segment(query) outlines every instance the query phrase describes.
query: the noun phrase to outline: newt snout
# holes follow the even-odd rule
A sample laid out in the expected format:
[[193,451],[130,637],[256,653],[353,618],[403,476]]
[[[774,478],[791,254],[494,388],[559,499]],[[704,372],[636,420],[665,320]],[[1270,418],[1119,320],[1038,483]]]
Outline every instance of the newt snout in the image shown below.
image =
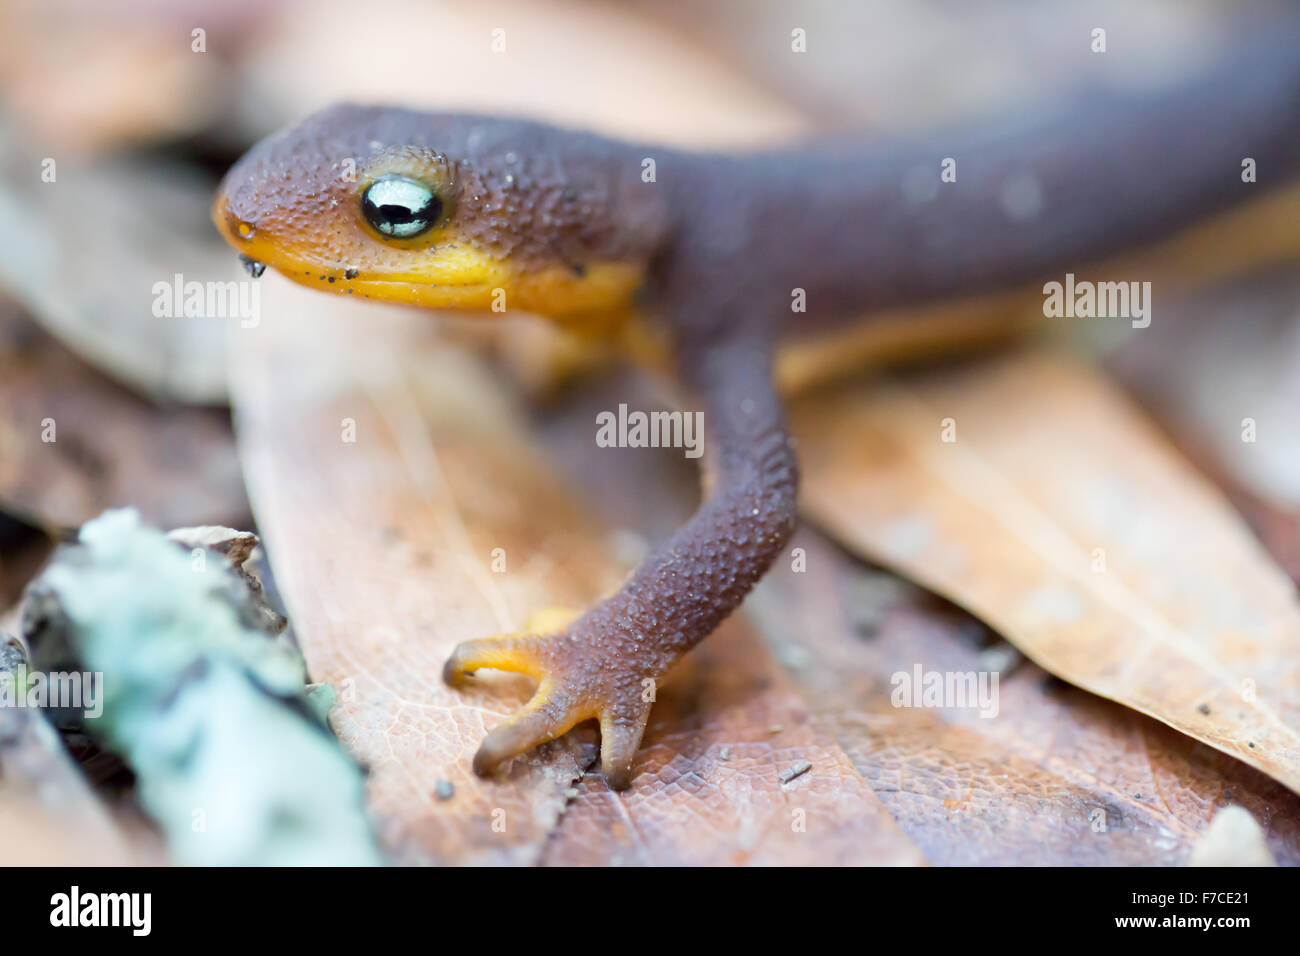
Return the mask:
[[428,307],[484,312],[529,311],[574,324],[610,324],[628,315],[660,233],[654,217],[654,191],[642,188],[637,165],[592,151],[593,137],[520,121],[454,115],[432,116],[394,109],[344,105],[330,108],[255,146],[225,177],[213,206],[213,222],[229,243],[247,259],[269,266],[297,282],[335,292]]

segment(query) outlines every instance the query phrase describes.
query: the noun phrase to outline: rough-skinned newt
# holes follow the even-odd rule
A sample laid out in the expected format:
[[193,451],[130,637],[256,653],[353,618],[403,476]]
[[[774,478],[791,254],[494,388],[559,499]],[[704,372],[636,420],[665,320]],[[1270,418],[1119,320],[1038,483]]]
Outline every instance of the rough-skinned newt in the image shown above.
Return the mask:
[[[351,105],[329,108],[259,143],[227,174],[214,204],[216,227],[243,256],[316,289],[420,306],[492,313],[494,302],[611,339],[635,321],[651,329],[705,417],[704,500],[690,521],[641,564],[617,592],[563,625],[461,643],[445,664],[444,678],[457,685],[481,667],[523,672],[538,679],[536,695],[520,712],[487,734],[473,765],[481,774],[590,718],[600,720],[603,772],[613,788],[628,787],[657,680],[732,611],[784,548],[795,526],[798,467],[771,372],[778,344],[804,333],[841,328],[894,307],[961,298],[1015,287],[1172,236],[1300,178],[1300,59],[1285,51],[1251,52],[1172,89],[1128,95],[1089,93],[1033,121],[1005,119],[931,135],[923,142],[820,142],[742,155],[696,153],[621,142],[529,121]],[[955,182],[940,176],[947,157],[957,160]],[[1247,157],[1255,161],[1257,182],[1242,176]],[[1300,227],[1293,219],[1281,231],[1293,240]]]

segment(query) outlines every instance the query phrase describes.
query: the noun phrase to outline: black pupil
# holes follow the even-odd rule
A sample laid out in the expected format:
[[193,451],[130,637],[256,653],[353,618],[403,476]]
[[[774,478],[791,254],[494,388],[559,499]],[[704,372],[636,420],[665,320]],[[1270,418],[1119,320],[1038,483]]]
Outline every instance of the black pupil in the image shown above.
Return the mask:
[[375,207],[378,211],[377,215],[386,223],[393,226],[406,224],[426,222],[437,217],[436,209],[439,203],[436,197],[422,204],[418,209],[413,209],[403,205],[386,204]]
[[395,176],[377,180],[367,190],[363,199],[363,211],[370,224],[381,233],[401,238],[415,236],[427,230],[441,218],[442,204],[437,194],[418,181]]

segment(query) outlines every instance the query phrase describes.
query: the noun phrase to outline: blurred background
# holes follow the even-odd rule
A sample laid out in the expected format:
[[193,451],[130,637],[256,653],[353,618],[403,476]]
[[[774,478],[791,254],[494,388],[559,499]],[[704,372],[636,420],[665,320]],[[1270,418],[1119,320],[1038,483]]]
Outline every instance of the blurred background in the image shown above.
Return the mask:
[[[528,115],[616,134],[696,147],[736,147],[784,141],[824,129],[902,131],[997,111],[1029,111],[1083,85],[1124,86],[1161,83],[1198,66],[1284,4],[1167,0],[1076,2],[881,0],[851,4],[822,0],[603,3],[583,0],[526,3],[377,0],[363,4],[269,0],[8,0],[0,5],[0,360],[0,504],[8,546],[0,572],[0,599],[12,600],[22,578],[23,525],[50,532],[75,527],[110,503],[133,502],[160,524],[249,521],[224,414],[229,378],[227,320],[198,318],[159,322],[151,315],[152,284],[180,273],[199,280],[236,278],[238,266],[208,223],[208,205],[219,175],[254,141],[315,109],[341,99]],[[59,456],[33,455],[31,415],[75,422],[61,435]],[[1098,23],[1111,33],[1107,56],[1095,56],[1079,41]],[[790,55],[789,36],[797,26],[809,36],[807,55]],[[504,30],[504,51],[493,52],[493,30]],[[54,161],[57,181],[42,181],[46,162]]]

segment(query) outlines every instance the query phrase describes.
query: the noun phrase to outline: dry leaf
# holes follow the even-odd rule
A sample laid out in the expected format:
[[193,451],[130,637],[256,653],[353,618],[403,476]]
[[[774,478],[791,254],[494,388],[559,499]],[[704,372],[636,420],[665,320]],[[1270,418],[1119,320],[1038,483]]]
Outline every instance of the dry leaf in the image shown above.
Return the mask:
[[55,866],[70,867],[114,866],[119,867],[135,864],[162,865],[165,861],[155,844],[151,845],[147,837],[138,838],[135,846],[128,845],[120,833],[108,833],[65,812],[58,812],[13,792],[12,788],[0,787],[0,866],[11,867]]
[[132,861],[131,851],[139,851],[116,824],[67,753],[59,734],[40,711],[22,706],[13,703],[28,692],[24,683],[29,665],[24,650],[17,640],[0,633],[0,687],[4,688],[5,705],[0,707],[0,865],[105,864],[122,865]]
[[[529,447],[492,380],[454,348],[438,348],[429,315],[318,295],[267,275],[263,324],[237,339],[240,373],[234,385],[239,442],[260,531],[313,680],[331,684],[340,697],[330,719],[346,746],[370,768],[369,803],[393,854],[410,862],[529,862],[535,860],[587,758],[573,737],[516,762],[507,780],[481,781],[470,772],[469,759],[486,731],[527,699],[525,679],[488,677],[467,692],[447,688],[440,679],[442,663],[459,640],[520,628],[530,613],[548,604],[580,605],[618,580],[618,570],[603,558],[599,537]],[[451,783],[449,800],[436,795],[443,781]],[[494,549],[507,571],[493,573]]]
[[1138,412],[1097,372],[1051,354],[1030,353],[802,401],[792,410],[805,472],[807,511],[843,542],[955,601],[993,626],[1044,668],[1080,686],[1149,714],[1270,774],[1300,791],[1300,684],[1295,657],[1300,621],[1294,586],[1269,559],[1219,493],[1188,468]]
[[[699,816],[729,821],[752,805],[762,806],[762,794],[750,795],[722,814],[707,814],[717,799],[707,789],[722,752],[766,755],[796,728],[821,749],[833,741],[845,752],[856,775],[835,773],[835,790],[849,798],[867,783],[931,863],[1179,864],[1187,858],[1217,808],[1231,801],[1249,808],[1267,828],[1269,844],[1280,859],[1300,860],[1300,799],[1262,773],[1133,711],[1062,683],[1028,662],[976,621],[897,578],[867,568],[806,528],[733,620],[685,658],[682,684],[669,684],[656,706],[643,769],[709,798],[689,804],[694,817],[666,816],[671,800],[652,789],[617,800],[584,785],[547,851],[548,862],[590,862],[607,846],[624,862],[710,862],[775,858],[838,860],[807,833],[782,845],[767,842],[785,834],[774,825],[755,843],[755,825],[741,830],[731,845],[691,846]],[[623,400],[635,408],[658,408],[665,398],[657,387],[623,373],[584,386],[535,425],[576,489],[615,521],[662,541],[695,501],[695,468],[683,458],[655,450],[611,450],[590,454],[592,412]],[[954,709],[895,708],[893,677],[919,663],[930,671],[1000,671],[1000,711],[992,720]],[[783,697],[794,687],[817,720],[766,724],[775,707],[799,714]],[[804,745],[794,754],[782,746],[771,770],[795,770],[805,755],[816,775],[821,761]],[[842,853],[853,853],[852,814],[840,816]],[[688,695],[695,710],[684,731],[676,716],[679,701]],[[743,693],[756,674],[764,675],[764,693]],[[753,642],[749,621],[762,629],[769,651]],[[873,847],[860,858],[883,860],[882,848]],[[652,726],[666,714],[674,718],[665,728]]]
[[57,155],[53,181],[46,182],[40,143],[21,138],[14,129],[0,123],[0,247],[0,286],[26,307],[31,317],[99,370],[160,401],[216,405],[225,401],[227,329],[238,322],[203,303],[204,315],[182,316],[184,304],[165,292],[180,283],[215,282],[220,289],[243,273],[209,224],[210,181],[180,164],[115,161],[88,163]]
[[[809,726],[807,709],[739,620],[663,687],[630,795],[613,796],[597,774],[584,782],[571,806],[569,790],[595,757],[591,727],[516,762],[508,777],[483,781],[471,775],[468,762],[484,733],[526,699],[528,681],[502,675],[480,677],[481,687],[459,692],[441,684],[441,663],[459,640],[519,627],[529,613],[550,604],[582,605],[620,582],[622,567],[611,557],[615,547],[579,496],[554,476],[495,383],[466,356],[436,341],[428,316],[317,296],[274,279],[274,306],[261,329],[240,341],[244,377],[235,386],[240,440],[261,530],[311,674],[340,692],[332,722],[346,744],[371,768],[371,805],[391,848],[408,862],[771,862],[790,859],[908,863],[920,860],[831,738]],[[813,767],[787,783],[780,776],[804,761]],[[450,799],[436,799],[440,781],[451,781]],[[506,573],[490,570],[498,547]],[[345,438],[354,421],[356,443]]]
[[1294,371],[1300,359],[1300,279],[1291,267],[1269,276],[1254,276],[1203,295],[1165,305],[1161,322],[1128,340],[1108,361],[1108,367],[1169,423],[1177,435],[1200,448],[1235,481],[1291,511],[1300,512],[1300,387]]
[[1293,373],[1300,358],[1300,284],[1291,268],[1266,276],[1255,276],[1205,295],[1177,298],[1161,308],[1167,319],[1130,338],[1107,359],[1107,365],[1175,437],[1180,448],[1226,492],[1277,561],[1296,581],[1300,581],[1300,430],[1300,382]]
[[[810,720],[810,712],[781,664],[768,652],[747,615],[737,614],[684,659],[660,690],[638,761],[633,789],[623,794],[610,793],[598,776],[586,778],[546,850],[546,864],[762,865],[829,864],[911,865],[923,861],[916,847],[904,837],[831,735]],[[640,551],[667,538],[686,517],[698,498],[698,464],[669,449],[601,449],[593,446],[595,414],[623,403],[640,410],[663,407],[664,385],[623,368],[598,381],[586,381],[538,414],[532,426],[574,493],[617,529],[617,541],[637,541]]]
[[546,849],[544,862],[550,865],[916,865],[925,861],[830,734],[812,722],[809,710],[744,616],[736,616],[688,656],[659,693],[637,763],[633,789],[621,794],[612,793],[597,776],[585,779]]
[[223,413],[204,409],[159,407],[95,370],[11,308],[0,304],[0,500],[5,510],[49,530],[73,529],[109,507],[132,504],[151,520],[165,526],[211,522],[243,524],[249,514],[228,421]]
[[[1217,809],[1233,803],[1253,815],[1263,827],[1267,845],[1280,862],[1300,863],[1300,797],[1250,767],[1140,714],[1059,681],[1017,655],[966,614],[885,573],[867,568],[819,534],[805,527],[791,545],[805,552],[806,572],[793,574],[789,565],[774,568],[747,605],[818,718],[848,754],[852,764],[931,863],[942,865],[1178,865],[1187,860]],[[894,693],[919,665],[924,673],[998,675],[996,716],[982,717],[979,708],[894,706]]]

